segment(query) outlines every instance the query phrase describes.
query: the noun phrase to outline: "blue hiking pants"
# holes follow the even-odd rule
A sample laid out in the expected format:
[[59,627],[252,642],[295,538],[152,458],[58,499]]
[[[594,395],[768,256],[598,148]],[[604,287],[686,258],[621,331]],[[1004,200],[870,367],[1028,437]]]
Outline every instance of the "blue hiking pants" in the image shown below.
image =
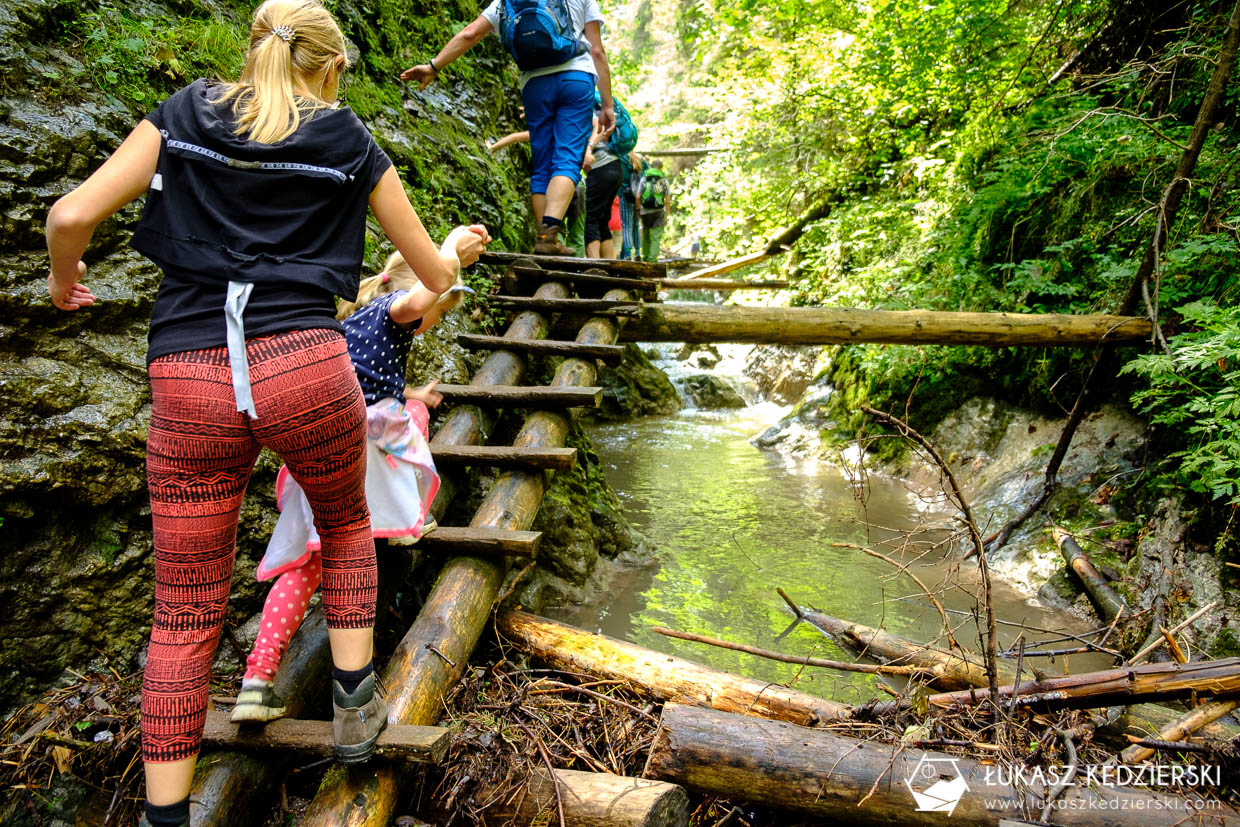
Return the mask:
[[528,79],[522,91],[526,122],[529,129],[533,168],[530,181],[531,194],[545,194],[549,180],[555,176],[567,176],[576,184],[581,178],[581,166],[593,126],[595,76],[583,71],[567,71]]

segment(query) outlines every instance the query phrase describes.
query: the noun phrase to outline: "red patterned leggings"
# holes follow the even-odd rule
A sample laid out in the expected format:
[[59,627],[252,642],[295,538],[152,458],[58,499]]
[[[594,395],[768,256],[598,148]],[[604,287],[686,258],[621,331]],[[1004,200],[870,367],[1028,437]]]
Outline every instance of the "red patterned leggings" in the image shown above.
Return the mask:
[[323,606],[329,628],[364,628],[373,625],[377,582],[375,555],[364,494],[366,408],[341,334],[319,328],[256,338],[246,342],[257,420],[237,411],[227,353],[224,347],[178,353],[156,359],[148,366],[153,398],[147,453],[147,467],[155,545],[155,612],[142,693],[143,760],[163,763],[191,757],[199,751],[208,700],[209,671],[221,631],[231,585],[239,511],[250,474],[261,447],[268,447],[282,459],[307,495],[322,542]]

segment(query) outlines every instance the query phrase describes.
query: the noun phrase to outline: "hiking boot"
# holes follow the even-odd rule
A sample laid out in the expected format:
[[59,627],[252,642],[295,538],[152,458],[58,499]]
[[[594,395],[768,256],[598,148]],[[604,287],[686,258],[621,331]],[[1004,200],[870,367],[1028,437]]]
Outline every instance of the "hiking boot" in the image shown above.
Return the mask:
[[[143,812],[138,823],[138,827],[152,827],[145,812]],[[183,822],[182,823],[181,827],[189,827],[190,822],[188,819]]]
[[263,723],[283,717],[287,712],[284,702],[273,690],[272,683],[267,681],[254,680],[243,682],[242,689],[238,695],[229,720],[234,723],[253,722]]
[[536,237],[533,253],[539,255],[574,256],[576,250],[565,245],[560,239],[560,235],[566,231],[565,225],[549,226],[544,224],[539,227]]
[[363,763],[372,757],[378,737],[387,725],[388,708],[384,696],[383,688],[376,673],[372,672],[361,682],[353,693],[347,695],[338,681],[332,680],[333,704],[333,732],[336,756],[343,764]]

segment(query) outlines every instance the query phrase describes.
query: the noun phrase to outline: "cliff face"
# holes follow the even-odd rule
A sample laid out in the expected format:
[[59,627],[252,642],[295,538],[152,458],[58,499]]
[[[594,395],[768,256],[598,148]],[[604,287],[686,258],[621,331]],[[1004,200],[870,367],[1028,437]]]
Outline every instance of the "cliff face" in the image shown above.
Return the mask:
[[[170,92],[199,76],[236,76],[247,35],[251,6],[226,0],[117,1],[94,7],[62,0],[0,0],[0,400],[0,670],[0,708],[59,675],[65,667],[102,658],[120,671],[132,667],[149,625],[151,578],[150,523],[144,483],[144,446],[150,405],[145,370],[146,325],[160,273],[126,245],[141,203],[131,205],[99,228],[87,256],[88,282],[100,301],[76,314],[57,311],[47,298],[43,222],[52,203],[95,169],[143,116]],[[334,9],[355,51],[347,97],[400,170],[420,215],[435,237],[461,221],[484,221],[509,249],[526,242],[524,171],[509,157],[491,158],[483,143],[513,128],[517,103],[515,77],[493,39],[452,68],[425,94],[397,82],[399,69],[425,59],[478,9],[471,0],[383,0],[372,4],[336,3]],[[274,520],[274,458],[264,453],[256,469],[241,519],[232,613],[238,617],[257,607],[260,593],[252,574]],[[426,342],[410,371],[463,381],[466,366],[442,343]],[[372,223],[368,264],[377,265],[390,248]]]

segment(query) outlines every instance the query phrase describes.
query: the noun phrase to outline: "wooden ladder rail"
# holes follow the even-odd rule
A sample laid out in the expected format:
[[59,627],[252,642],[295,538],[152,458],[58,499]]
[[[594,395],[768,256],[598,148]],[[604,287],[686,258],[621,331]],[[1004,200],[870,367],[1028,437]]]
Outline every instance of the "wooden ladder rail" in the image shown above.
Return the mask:
[[[287,765],[268,755],[260,759],[237,750],[202,754],[191,791],[194,827],[236,827],[240,824],[256,823],[265,813],[260,803],[270,801],[269,795]],[[321,612],[312,612],[294,637],[276,679],[276,689],[285,700],[291,716],[301,715],[313,693],[326,691],[330,665],[326,628]],[[446,419],[432,442],[437,445],[476,445],[482,440],[486,413],[477,406],[465,404],[456,407]],[[506,351],[493,351],[472,379],[471,386],[519,384],[526,370],[526,360]],[[504,335],[524,339],[543,338],[550,332],[545,318],[539,314],[523,312],[514,317]],[[454,480],[445,475],[431,511],[439,520],[455,494]],[[550,283],[541,287],[536,296],[549,299],[564,298],[569,294],[563,285]]]
[[[507,572],[508,560],[461,555],[446,562],[420,613],[393,654],[385,679],[391,718],[399,723],[429,725],[439,720],[446,692],[459,680],[484,629]],[[329,770],[301,823],[305,827],[347,824],[351,827],[384,827],[392,817],[402,787],[411,770],[401,765],[369,765],[349,771],[338,765]],[[471,527],[525,530],[534,521],[547,485],[548,473],[511,469],[499,477],[471,520]],[[563,447],[573,424],[573,412],[536,411],[529,416],[513,442],[514,447]],[[596,375],[595,363],[569,357],[560,364],[551,387],[576,387],[593,385]],[[594,316],[582,326],[575,341],[584,344],[614,344],[620,331],[617,320]],[[455,411],[432,441],[459,438],[463,431],[475,437],[481,430],[455,421]],[[568,290],[556,281],[543,284],[535,296],[564,298]],[[605,298],[616,300],[631,298],[625,290],[611,290]],[[548,321],[529,310],[519,316],[537,316],[544,336]],[[503,356],[520,358],[506,351],[495,351],[488,360]],[[495,384],[514,384],[514,379],[508,378]]]

